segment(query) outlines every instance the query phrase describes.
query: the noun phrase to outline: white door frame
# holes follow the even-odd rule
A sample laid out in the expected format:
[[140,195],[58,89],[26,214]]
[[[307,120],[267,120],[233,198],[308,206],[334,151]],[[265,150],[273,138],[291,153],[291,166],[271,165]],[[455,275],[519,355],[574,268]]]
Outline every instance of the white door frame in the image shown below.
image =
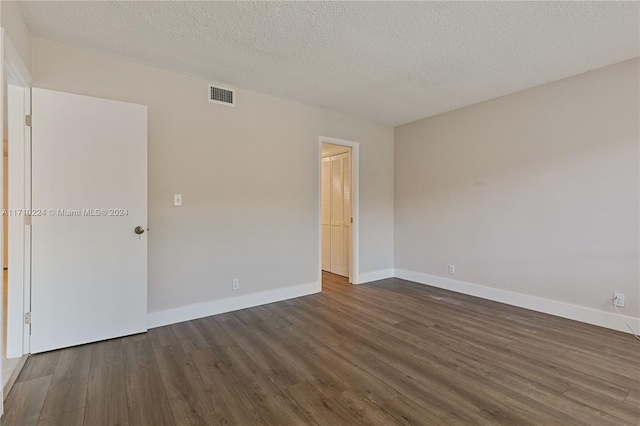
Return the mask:
[[[2,115],[2,120],[0,120],[0,134],[4,135],[4,90],[4,55],[4,28],[0,28],[0,51],[2,54],[3,59],[0,65],[0,84],[0,98],[2,99],[2,103],[0,103],[0,115]],[[0,386],[0,416],[4,415],[4,409],[3,405],[4,397],[3,387]],[[2,322],[4,318],[3,311],[3,291],[0,291],[0,322]],[[4,244],[0,244],[0,258],[3,258]],[[0,185],[0,194],[4,199],[4,185]],[[3,370],[2,362],[2,358],[0,355],[0,375]],[[3,343],[1,338],[0,341],[0,354],[3,350]],[[3,285],[3,275],[0,279],[0,285]],[[2,237],[3,230],[0,230],[0,237]],[[0,172],[2,172],[1,168]]]
[[322,288],[322,181],[322,144],[325,143],[350,147],[351,149],[351,170],[352,210],[353,222],[351,226],[350,251],[351,257],[349,277],[350,276],[352,284],[360,284],[359,269],[359,143],[351,141],[329,137],[319,136],[318,153],[318,216],[319,256],[317,268],[319,272],[319,278],[320,288]]
[[30,114],[30,95],[31,75],[3,29],[3,60],[5,79],[7,83],[9,138],[9,189],[8,208],[22,210],[19,214],[9,216],[8,223],[9,244],[8,263],[9,272],[7,311],[7,358],[15,358],[29,353],[29,326],[24,322],[25,313],[29,312],[31,291],[30,286],[30,226],[26,226],[25,211],[31,207],[30,184],[31,175],[30,164],[31,128],[26,126],[25,117]]

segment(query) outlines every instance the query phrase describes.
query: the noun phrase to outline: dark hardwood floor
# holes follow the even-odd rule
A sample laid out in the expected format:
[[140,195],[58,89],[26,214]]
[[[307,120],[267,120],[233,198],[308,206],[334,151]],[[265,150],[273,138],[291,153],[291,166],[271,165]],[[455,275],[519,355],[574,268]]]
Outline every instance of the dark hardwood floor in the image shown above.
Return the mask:
[[188,425],[192,424],[277,425],[308,424],[315,425],[408,424],[609,425],[640,424],[640,344],[633,336],[396,279],[360,286],[351,286],[341,277],[324,273],[323,293],[150,330],[148,333],[31,356],[6,401],[2,425]]

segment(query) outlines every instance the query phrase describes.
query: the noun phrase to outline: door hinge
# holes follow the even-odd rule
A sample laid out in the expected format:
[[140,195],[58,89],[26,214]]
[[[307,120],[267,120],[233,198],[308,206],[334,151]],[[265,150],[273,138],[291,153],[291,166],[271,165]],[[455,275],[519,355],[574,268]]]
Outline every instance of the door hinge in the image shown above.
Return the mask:
[[32,221],[31,220],[31,215],[26,215],[24,216],[25,218],[25,226],[31,226]]
[[350,218],[350,223],[353,223],[353,217]]
[[30,115],[26,115],[25,120],[25,122],[26,126],[31,127],[32,125],[32,116]]
[[32,313],[28,312],[26,314],[25,312],[24,318],[25,324],[31,324],[31,314]]

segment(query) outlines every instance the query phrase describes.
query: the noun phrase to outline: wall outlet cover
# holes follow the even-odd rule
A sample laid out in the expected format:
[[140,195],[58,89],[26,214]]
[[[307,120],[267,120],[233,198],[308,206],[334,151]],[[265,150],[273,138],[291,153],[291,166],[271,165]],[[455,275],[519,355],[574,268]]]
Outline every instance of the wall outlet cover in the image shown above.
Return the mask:
[[621,293],[614,293],[613,298],[613,305],[617,307],[624,307],[625,303],[625,295]]

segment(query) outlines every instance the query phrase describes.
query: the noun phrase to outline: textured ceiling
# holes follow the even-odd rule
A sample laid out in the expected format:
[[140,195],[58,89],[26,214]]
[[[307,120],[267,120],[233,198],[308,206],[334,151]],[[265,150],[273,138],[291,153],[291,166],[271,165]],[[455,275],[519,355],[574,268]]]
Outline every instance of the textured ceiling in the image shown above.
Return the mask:
[[338,111],[393,125],[401,124],[639,56],[639,2],[200,2],[29,2],[21,2],[25,21],[35,36],[109,53],[125,58],[231,85]]

